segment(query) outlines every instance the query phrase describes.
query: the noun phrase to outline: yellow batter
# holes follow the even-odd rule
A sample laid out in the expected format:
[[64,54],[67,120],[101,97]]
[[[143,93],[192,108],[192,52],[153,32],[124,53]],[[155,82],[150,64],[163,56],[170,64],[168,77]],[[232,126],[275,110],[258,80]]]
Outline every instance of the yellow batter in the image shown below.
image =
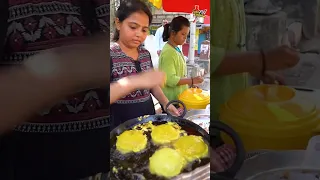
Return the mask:
[[177,140],[180,136],[181,130],[176,128],[171,124],[163,124],[161,125],[155,126],[152,131],[151,134],[152,139],[154,143],[159,144],[164,144],[172,142],[173,140]]
[[205,157],[208,155],[208,145],[203,141],[202,137],[193,135],[188,135],[190,136],[184,136],[180,138],[175,142],[173,144],[174,148],[185,158],[189,161],[191,161]]
[[146,148],[147,142],[147,138],[143,131],[135,130],[129,130],[122,133],[122,134],[117,137],[116,147],[120,152],[124,154],[132,152],[139,152],[144,149]]
[[182,170],[186,164],[186,162],[182,155],[175,150],[171,148],[163,148],[161,149],[156,151],[150,158],[149,168],[151,173],[156,175],[161,176],[168,178],[171,178],[180,174]]

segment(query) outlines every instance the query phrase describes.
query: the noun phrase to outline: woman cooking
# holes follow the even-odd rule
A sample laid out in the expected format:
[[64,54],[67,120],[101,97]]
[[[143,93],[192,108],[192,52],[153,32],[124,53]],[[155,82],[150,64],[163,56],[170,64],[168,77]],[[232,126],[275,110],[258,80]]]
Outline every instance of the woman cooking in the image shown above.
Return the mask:
[[166,73],[167,79],[163,91],[166,96],[170,100],[174,100],[178,99],[178,95],[188,88],[188,85],[192,86],[194,84],[199,84],[203,82],[203,78],[201,77],[187,78],[187,68],[185,60],[181,50],[177,47],[184,44],[189,33],[190,23],[188,19],[182,16],[177,17],[173,18],[172,22],[167,24],[164,26],[163,39],[164,42],[167,42],[160,54],[159,65],[159,69]]
[[[142,44],[145,40],[148,34],[149,25],[152,21],[152,15],[147,5],[143,2],[139,0],[129,0],[125,1],[122,1],[116,12],[116,18],[115,22],[116,26],[116,30],[113,38],[114,42],[110,47],[111,75],[111,82],[114,82],[125,77],[136,75],[141,72],[149,71],[153,69],[150,53],[146,49],[142,47]],[[169,101],[162,91],[160,86],[156,86],[150,89],[147,88],[143,89],[136,89],[126,96],[121,98],[111,105],[111,111],[113,123],[111,129],[112,129],[126,121],[144,115],[151,115],[155,114],[154,106],[151,94],[152,93],[157,100],[165,107]],[[178,110],[170,104],[169,109],[174,115],[179,115]]]

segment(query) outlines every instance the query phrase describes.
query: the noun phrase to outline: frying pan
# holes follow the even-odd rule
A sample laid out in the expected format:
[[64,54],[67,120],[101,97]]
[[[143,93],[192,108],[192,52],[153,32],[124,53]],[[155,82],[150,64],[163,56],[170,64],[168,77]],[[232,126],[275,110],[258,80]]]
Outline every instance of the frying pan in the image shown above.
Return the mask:
[[[267,171],[261,171],[251,176],[243,177],[240,180],[275,180],[280,180],[282,176],[287,176],[286,180],[310,180],[319,179],[320,173],[320,161],[319,163],[320,155],[320,136],[313,136],[309,141],[309,143],[306,151],[304,151],[304,160],[302,157],[302,163],[298,164],[290,165],[290,163],[282,167],[276,168],[264,169]],[[287,154],[283,154],[282,156],[286,155]],[[298,158],[300,157],[295,157]],[[269,162],[264,162],[267,163]]]
[[[170,112],[168,110],[169,105],[173,105],[177,106],[177,104],[182,105],[183,111],[179,117],[174,116],[169,113],[167,114],[153,115],[141,117],[129,120],[122,124],[117,127],[110,132],[110,145],[113,149],[116,143],[117,137],[118,136],[125,131],[128,130],[132,129],[133,127],[137,125],[146,123],[151,121],[152,122],[163,123],[170,122],[174,122],[181,126],[188,134],[192,134],[202,136],[205,142],[206,141],[209,145],[210,139],[210,137],[208,133],[198,125],[188,120],[181,118],[185,115],[186,111],[186,108],[184,104],[180,101],[176,100],[174,101],[170,101],[166,107],[166,112]],[[191,172],[187,175],[189,173],[184,173],[189,180]],[[182,176],[181,178],[177,178],[180,180],[180,179],[184,179]],[[209,159],[207,164],[209,165]],[[198,175],[199,177],[199,173],[195,173]],[[113,157],[112,155],[111,160]]]

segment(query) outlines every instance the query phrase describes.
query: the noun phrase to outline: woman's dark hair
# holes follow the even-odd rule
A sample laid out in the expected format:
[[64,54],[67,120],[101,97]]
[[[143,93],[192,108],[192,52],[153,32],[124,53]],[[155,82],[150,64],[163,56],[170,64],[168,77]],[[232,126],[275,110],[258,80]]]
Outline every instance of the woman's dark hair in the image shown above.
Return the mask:
[[[120,5],[116,12],[115,16],[119,19],[120,22],[122,22],[132,14],[136,12],[142,12],[146,14],[149,18],[149,25],[151,24],[152,20],[152,14],[147,4],[140,0],[121,0]],[[113,41],[118,41],[119,39],[119,32],[116,28],[115,31],[113,38]]]
[[170,36],[171,32],[175,32],[176,33],[180,31],[183,27],[183,26],[190,27],[190,23],[188,19],[182,16],[178,16],[174,18],[173,19],[170,23],[169,23],[164,26],[164,29],[162,37],[164,42],[167,42]]

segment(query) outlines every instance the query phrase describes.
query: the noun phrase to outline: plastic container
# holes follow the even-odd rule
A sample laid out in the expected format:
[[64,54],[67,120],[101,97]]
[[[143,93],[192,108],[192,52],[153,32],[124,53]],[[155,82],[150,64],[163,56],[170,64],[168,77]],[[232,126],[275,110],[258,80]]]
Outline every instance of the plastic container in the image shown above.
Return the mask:
[[202,90],[203,89],[195,88],[189,88],[181,93],[178,98],[181,101],[186,105],[187,110],[198,109],[206,109],[206,107],[209,103],[210,105],[210,95]]
[[[305,149],[308,143],[308,140],[315,134],[320,132],[319,127],[320,121],[319,114],[315,105],[309,101],[298,96],[293,88],[275,85],[261,85],[251,87],[243,91],[238,92],[223,105],[220,112],[220,120],[232,127],[239,135],[243,141],[246,151],[253,151],[261,149],[284,150]],[[231,142],[228,138],[222,135],[223,139],[227,142]]]

